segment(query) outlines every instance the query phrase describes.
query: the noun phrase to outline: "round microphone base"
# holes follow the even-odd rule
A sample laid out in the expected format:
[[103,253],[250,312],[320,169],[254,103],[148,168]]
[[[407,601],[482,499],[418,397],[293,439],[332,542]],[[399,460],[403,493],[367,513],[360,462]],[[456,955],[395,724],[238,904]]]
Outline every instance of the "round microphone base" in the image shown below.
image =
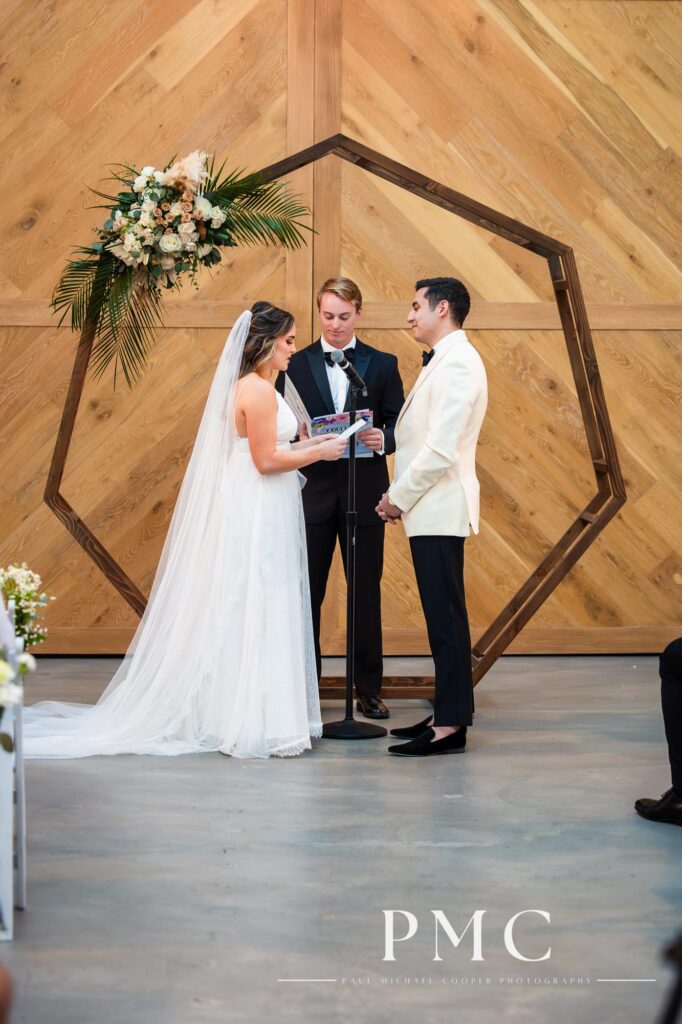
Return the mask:
[[343,739],[351,740],[377,738],[387,735],[387,729],[351,718],[343,720],[324,724],[322,734],[324,738]]

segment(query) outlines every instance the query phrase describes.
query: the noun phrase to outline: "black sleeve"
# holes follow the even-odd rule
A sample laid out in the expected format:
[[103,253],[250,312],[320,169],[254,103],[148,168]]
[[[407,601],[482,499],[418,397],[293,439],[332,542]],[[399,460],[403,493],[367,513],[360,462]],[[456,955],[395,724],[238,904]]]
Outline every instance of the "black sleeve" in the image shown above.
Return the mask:
[[390,362],[382,392],[380,409],[382,426],[384,433],[384,449],[387,455],[395,452],[394,427],[401,409],[404,402],[404,392],[403,385],[400,375],[396,356],[389,356]]

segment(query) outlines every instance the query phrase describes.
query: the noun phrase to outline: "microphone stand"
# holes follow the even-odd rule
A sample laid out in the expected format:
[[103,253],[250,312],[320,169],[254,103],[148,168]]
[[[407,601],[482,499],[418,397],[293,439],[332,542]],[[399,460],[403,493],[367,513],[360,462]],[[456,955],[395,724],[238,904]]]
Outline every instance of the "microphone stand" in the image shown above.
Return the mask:
[[[355,542],[357,517],[356,504],[356,434],[352,434],[349,443],[348,506],[346,516],[347,557],[346,562],[347,594],[346,669],[346,698],[345,719],[324,724],[322,736],[326,738],[349,739],[364,739],[375,738],[387,735],[387,729],[373,724],[355,720],[353,714],[353,698],[355,667]],[[366,386],[359,386],[349,379],[350,396],[349,409],[350,426],[356,422],[357,399],[358,393],[367,396]]]

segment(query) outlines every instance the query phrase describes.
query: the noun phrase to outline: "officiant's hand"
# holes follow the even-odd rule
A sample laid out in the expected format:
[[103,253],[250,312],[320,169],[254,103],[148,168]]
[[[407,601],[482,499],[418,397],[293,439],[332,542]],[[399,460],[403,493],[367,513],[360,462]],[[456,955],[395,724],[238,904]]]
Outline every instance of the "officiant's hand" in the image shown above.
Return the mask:
[[358,432],[358,438],[368,448],[374,451],[382,451],[384,444],[384,439],[383,432],[377,428],[368,428]]

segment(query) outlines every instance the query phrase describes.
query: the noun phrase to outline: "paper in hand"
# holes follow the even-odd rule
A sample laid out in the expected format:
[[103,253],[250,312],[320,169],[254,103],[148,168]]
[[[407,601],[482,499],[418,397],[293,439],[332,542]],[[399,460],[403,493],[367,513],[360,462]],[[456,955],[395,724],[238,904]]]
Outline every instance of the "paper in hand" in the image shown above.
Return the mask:
[[361,418],[355,421],[356,422],[337,435],[341,439],[348,439],[359,430],[366,428],[367,424],[365,420]]

